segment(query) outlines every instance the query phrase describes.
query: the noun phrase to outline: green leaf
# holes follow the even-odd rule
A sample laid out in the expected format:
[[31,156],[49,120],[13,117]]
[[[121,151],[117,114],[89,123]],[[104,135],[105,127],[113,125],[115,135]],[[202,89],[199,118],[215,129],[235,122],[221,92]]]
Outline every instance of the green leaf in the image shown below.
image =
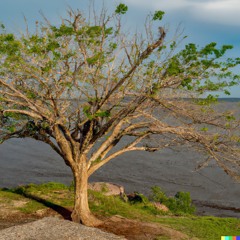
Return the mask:
[[18,113],[6,112],[8,113],[4,113],[4,117],[13,119],[18,120],[20,120],[22,117],[22,115]]
[[6,129],[12,133],[16,131],[16,130],[15,126],[11,126]]
[[98,111],[95,115],[98,117],[109,117],[110,116],[110,112],[108,111]]
[[121,3],[121,4],[118,5],[115,11],[115,13],[121,15],[125,14],[128,10],[128,6],[126,5]]
[[41,127],[44,129],[48,129],[50,126],[50,124],[49,123],[44,121],[44,122],[41,123]]
[[231,94],[228,90],[224,90],[224,93],[227,95],[231,95]]
[[115,43],[110,43],[109,46],[111,49],[111,50],[115,50],[117,48],[117,44]]
[[175,57],[173,57],[170,61],[167,71],[168,75],[171,76],[177,75],[183,71],[180,67],[181,66],[178,59]]
[[26,94],[27,98],[31,99],[35,99],[37,97],[36,93],[35,93],[32,91],[28,90]]
[[111,35],[113,32],[113,27],[109,27],[111,28],[106,28],[105,31],[106,36],[107,35]]
[[98,26],[91,26],[93,27],[89,27],[87,31],[86,32],[86,33],[88,36],[93,38],[96,37],[100,36],[102,32],[102,27]]
[[158,20],[162,20],[163,17],[165,13],[166,12],[162,11],[158,10],[160,11],[155,11],[154,16],[153,14],[153,19],[154,21]]
[[5,29],[5,25],[2,23],[0,23],[0,28],[4,30]]
[[188,84],[192,82],[192,79],[190,78],[186,78],[182,81],[181,85],[184,87],[188,85]]
[[58,28],[54,26],[51,27],[51,29],[55,34],[56,37],[69,36],[73,34],[74,32],[74,30],[72,26],[67,26],[64,24],[63,24],[59,27],[61,28]]
[[88,58],[87,57],[87,62],[89,65],[93,65],[97,63],[98,61],[103,62],[104,60],[104,55],[102,53],[98,53],[92,57]]
[[200,130],[206,132],[208,131],[208,128],[206,127],[204,127]]
[[210,94],[204,99],[200,99],[196,101],[197,103],[197,104],[205,106],[205,105],[209,105],[215,103],[219,102],[218,101],[218,95],[215,96]]
[[97,164],[103,160],[101,159],[103,158],[99,157],[91,163],[91,166],[93,166]]
[[235,116],[231,115],[227,115],[226,118],[227,121],[232,121],[236,120]]
[[89,106],[84,106],[83,109],[83,111],[87,118],[91,120],[93,119],[93,117],[90,111],[91,107]]
[[61,46],[59,44],[57,41],[50,41],[47,46],[47,51],[53,51]]
[[5,34],[5,39],[4,40],[8,42],[13,41],[14,41],[14,35],[12,34],[7,34],[6,36]]

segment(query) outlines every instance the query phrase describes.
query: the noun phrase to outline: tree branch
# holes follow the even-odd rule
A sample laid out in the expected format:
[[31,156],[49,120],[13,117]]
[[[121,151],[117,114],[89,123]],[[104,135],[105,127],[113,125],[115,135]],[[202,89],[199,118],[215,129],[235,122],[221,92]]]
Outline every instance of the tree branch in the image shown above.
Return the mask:
[[118,81],[118,83],[111,89],[100,103],[99,106],[102,106],[109,98],[113,93],[115,91],[121,86],[122,86],[125,81],[135,72],[138,67],[143,61],[145,59],[149,56],[150,56],[153,51],[158,48],[163,44],[166,34],[164,30],[163,30],[161,35],[159,39],[154,43],[148,46],[140,55],[136,62],[124,77]]
[[32,112],[25,110],[9,109],[7,110],[3,110],[3,114],[8,112],[21,114],[26,115],[33,118],[34,119],[38,119],[42,120],[43,118],[42,116]]

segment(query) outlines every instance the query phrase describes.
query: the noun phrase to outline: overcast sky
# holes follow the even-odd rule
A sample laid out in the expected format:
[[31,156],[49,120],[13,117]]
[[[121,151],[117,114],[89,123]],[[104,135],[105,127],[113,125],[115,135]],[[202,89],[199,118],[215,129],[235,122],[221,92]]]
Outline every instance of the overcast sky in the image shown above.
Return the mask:
[[[170,30],[174,31],[179,22],[184,28],[184,35],[189,35],[185,43],[190,42],[195,42],[201,46],[212,41],[222,44],[232,44],[235,48],[228,54],[231,56],[240,56],[240,0],[122,0],[121,2],[126,3],[129,7],[129,11],[126,17],[125,24],[135,28],[141,29],[141,25],[144,21],[147,14],[156,10],[162,10],[166,12],[164,23],[170,26]],[[47,16],[49,20],[55,23],[59,22],[59,16],[65,16],[67,6],[71,6],[72,8],[87,9],[88,0],[0,0],[0,21],[7,25],[9,30],[14,31],[24,28],[23,14],[30,24],[41,18],[39,11],[41,11]],[[121,1],[115,0],[105,0],[106,7],[111,11]],[[232,90],[232,97],[240,97],[240,88],[238,87]],[[102,0],[95,0],[96,5]]]

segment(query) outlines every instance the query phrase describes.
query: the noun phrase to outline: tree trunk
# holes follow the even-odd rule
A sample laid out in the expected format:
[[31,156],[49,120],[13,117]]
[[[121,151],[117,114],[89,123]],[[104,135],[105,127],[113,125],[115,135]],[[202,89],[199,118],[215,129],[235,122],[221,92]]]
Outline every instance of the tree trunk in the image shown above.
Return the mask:
[[75,184],[75,198],[74,207],[73,211],[71,215],[72,219],[73,222],[80,223],[87,226],[96,226],[101,224],[102,222],[95,217],[91,212],[89,208],[88,201],[88,177],[87,170],[86,161],[87,160],[83,159],[81,161],[73,171]]

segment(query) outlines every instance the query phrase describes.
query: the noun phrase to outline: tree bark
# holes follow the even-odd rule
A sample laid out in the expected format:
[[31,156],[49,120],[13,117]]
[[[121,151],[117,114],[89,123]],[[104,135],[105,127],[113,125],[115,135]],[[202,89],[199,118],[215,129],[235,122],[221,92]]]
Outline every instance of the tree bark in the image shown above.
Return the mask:
[[88,201],[88,178],[87,169],[86,158],[82,157],[80,161],[73,170],[75,185],[75,195],[74,208],[72,213],[71,216],[73,222],[80,223],[84,225],[93,227],[94,226],[100,225],[102,222],[94,216],[91,212],[89,208]]

